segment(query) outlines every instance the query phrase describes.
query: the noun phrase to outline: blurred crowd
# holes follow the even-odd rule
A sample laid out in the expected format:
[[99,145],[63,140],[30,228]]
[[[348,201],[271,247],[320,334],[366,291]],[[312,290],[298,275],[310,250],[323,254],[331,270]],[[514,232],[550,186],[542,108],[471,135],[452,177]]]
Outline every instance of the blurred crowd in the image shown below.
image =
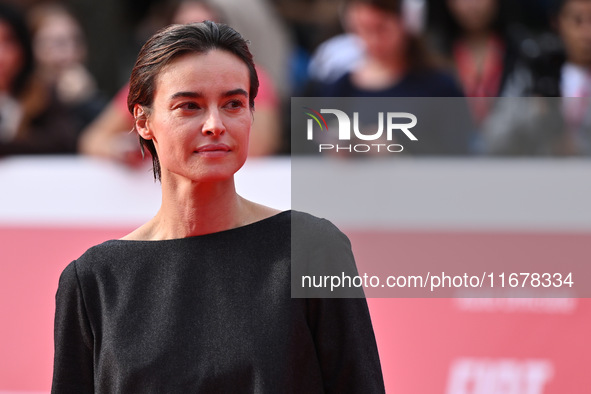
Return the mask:
[[[80,154],[98,156],[133,165],[142,161],[137,137],[130,132],[133,120],[127,109],[127,79],[140,45],[158,29],[170,23],[188,23],[207,19],[230,24],[250,40],[262,83],[255,105],[250,154],[254,156],[286,154],[290,152],[290,97],[353,97],[361,101],[369,97],[394,97],[455,98],[466,105],[470,126],[464,134],[454,136],[454,147],[451,151],[437,146],[418,154],[557,156],[591,155],[591,0],[163,0],[91,1],[0,0],[0,157],[17,154]],[[443,127],[439,133],[453,132]]]

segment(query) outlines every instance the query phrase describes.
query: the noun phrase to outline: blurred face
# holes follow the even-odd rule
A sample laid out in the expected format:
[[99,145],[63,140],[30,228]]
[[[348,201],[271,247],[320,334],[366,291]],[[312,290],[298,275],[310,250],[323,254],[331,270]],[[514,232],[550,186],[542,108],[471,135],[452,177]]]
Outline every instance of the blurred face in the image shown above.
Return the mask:
[[48,15],[36,32],[34,39],[34,51],[36,59],[40,65],[58,71],[83,61],[85,54],[84,46],[82,42],[82,33],[79,26],[72,18],[67,15],[57,13]]
[[563,7],[561,12],[558,17],[558,27],[559,33],[564,43],[568,60],[573,63],[585,66],[591,66],[591,1],[587,0],[569,0]]
[[349,6],[348,14],[349,12],[348,20],[353,32],[359,36],[364,43],[366,51],[372,57],[386,60],[393,56],[399,56],[404,53],[405,49],[406,33],[401,19],[396,15],[382,11],[366,4],[353,4]]
[[20,44],[14,34],[10,25],[5,22],[0,20],[0,91],[9,91],[14,80],[17,76],[24,61],[24,54]]
[[[228,179],[243,165],[247,157],[249,133],[252,121],[252,115],[249,105],[249,74],[247,66],[236,56],[226,51],[213,50],[203,54],[187,54],[176,59],[162,70],[157,78],[155,95],[152,109],[145,122],[136,123],[136,128],[143,138],[153,140],[161,165],[163,183],[172,177],[182,177],[197,182],[213,182]],[[135,105],[136,117],[139,106]]]
[[184,24],[197,22],[201,22],[207,20],[216,21],[218,18],[207,7],[202,4],[195,2],[189,1],[185,1],[180,4],[173,18],[172,23],[179,24]]
[[489,29],[493,23],[497,10],[497,0],[447,0],[448,7],[452,15],[461,28],[463,29],[468,33],[474,33]]

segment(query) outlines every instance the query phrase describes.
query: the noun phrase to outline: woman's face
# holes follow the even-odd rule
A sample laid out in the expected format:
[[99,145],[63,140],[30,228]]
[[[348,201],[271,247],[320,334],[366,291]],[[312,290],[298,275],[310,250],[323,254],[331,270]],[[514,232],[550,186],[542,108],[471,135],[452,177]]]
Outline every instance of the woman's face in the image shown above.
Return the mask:
[[385,12],[366,4],[353,4],[348,7],[348,18],[352,31],[360,37],[364,44],[366,52],[371,56],[379,59],[384,58],[387,60],[393,56],[399,56],[405,52],[406,32],[402,20],[398,17],[392,14]]
[[16,78],[24,62],[24,55],[23,50],[10,25],[5,22],[0,20],[0,92],[5,91],[9,91],[15,78]]
[[497,0],[447,0],[447,4],[452,15],[460,27],[468,33],[479,32],[490,28],[496,15],[497,9]]
[[558,17],[558,29],[561,37],[564,43],[568,59],[570,62],[587,67],[591,66],[591,2],[587,0],[570,0],[565,3]]
[[244,163],[247,156],[249,135],[252,121],[252,114],[249,104],[249,72],[246,64],[233,54],[220,50],[212,50],[206,53],[183,55],[164,67],[156,79],[156,89],[152,109],[145,122],[138,123],[137,128],[142,137],[153,140],[160,161],[163,183],[170,177],[183,177],[196,182],[212,182],[230,178]]
[[36,60],[43,66],[52,69],[57,72],[63,69],[83,61],[85,54],[85,49],[82,40],[82,33],[76,21],[68,15],[59,13],[47,15],[36,33],[34,39],[34,49]]

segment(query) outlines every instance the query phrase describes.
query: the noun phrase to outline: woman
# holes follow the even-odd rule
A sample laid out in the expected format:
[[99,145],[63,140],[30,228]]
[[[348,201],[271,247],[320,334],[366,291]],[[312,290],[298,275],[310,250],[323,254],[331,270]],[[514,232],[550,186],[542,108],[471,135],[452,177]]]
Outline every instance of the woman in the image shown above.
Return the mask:
[[435,44],[456,70],[466,97],[497,97],[502,95],[517,60],[517,49],[510,39],[506,28],[507,6],[504,0],[446,0],[433,5],[431,12],[432,24],[436,26],[432,34]]
[[358,36],[364,49],[364,56],[353,69],[335,81],[318,87],[318,95],[329,97],[456,97],[463,96],[460,89],[451,76],[438,69],[419,38],[406,28],[402,14],[401,1],[383,0],[346,0],[346,18],[352,32]]
[[76,149],[77,131],[75,122],[68,110],[58,102],[44,83],[34,76],[34,61],[31,40],[23,15],[16,9],[6,4],[0,4],[0,157],[15,154],[73,153]]
[[[131,76],[128,102],[142,146],[152,153],[155,177],[162,182],[162,206],[154,218],[127,236],[93,247],[62,272],[57,296],[53,393],[109,392],[240,392],[257,393],[384,392],[381,369],[365,299],[291,299],[290,294],[290,269],[292,241],[298,256],[331,256],[336,262],[353,260],[347,238],[330,223],[301,213],[278,211],[243,199],[235,191],[234,174],[245,162],[258,81],[252,58],[244,39],[230,27],[209,22],[171,26],[154,35],[141,50]],[[308,230],[292,238],[292,222]]]
[[495,100],[485,98],[520,95],[518,85],[523,71],[515,32],[520,30],[513,29],[513,34],[509,34],[508,19],[510,4],[504,0],[447,0],[434,3],[430,13],[433,27],[431,34],[434,44],[455,71],[464,93],[468,97],[477,97],[482,98],[469,100],[475,121],[480,125],[494,109]]
[[[384,98],[403,97],[434,98],[463,97],[461,90],[451,75],[438,68],[418,36],[407,28],[402,15],[402,0],[345,0],[346,21],[352,32],[358,37],[364,49],[363,58],[350,70],[333,82],[312,84],[309,93],[314,96],[329,97],[347,97],[349,105],[361,114],[375,113],[375,106],[366,99],[371,97]],[[404,146],[404,155],[463,155],[471,153],[473,137],[471,127],[464,125],[450,124],[450,119],[467,118],[471,117],[461,99],[456,100],[454,105],[446,105],[454,111],[453,117],[448,111],[441,111],[442,103],[448,103],[454,100],[426,100],[400,100],[406,111],[414,114],[420,118],[422,131],[419,143]],[[366,117],[360,115],[359,123],[370,131],[376,127],[373,115]],[[328,140],[324,142],[333,144],[337,141]],[[388,100],[383,100],[385,106]]]
[[77,130],[75,121],[67,109],[59,103],[44,83],[34,76],[34,61],[31,40],[23,15],[16,9],[6,4],[0,4],[0,157],[15,154],[31,154],[74,153],[77,142]]
[[56,98],[71,114],[76,121],[79,132],[92,121],[104,107],[104,101],[99,92],[95,79],[85,65],[87,49],[81,25],[72,13],[61,4],[46,3],[35,6],[28,13],[29,24],[33,37],[33,49],[37,66],[37,75],[54,93]]

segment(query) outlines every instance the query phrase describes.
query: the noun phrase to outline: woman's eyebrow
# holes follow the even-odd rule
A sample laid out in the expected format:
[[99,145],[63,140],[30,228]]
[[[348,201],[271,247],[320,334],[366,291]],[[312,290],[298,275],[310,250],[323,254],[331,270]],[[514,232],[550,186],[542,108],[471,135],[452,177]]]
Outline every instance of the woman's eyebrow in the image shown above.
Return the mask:
[[237,95],[241,95],[245,97],[248,97],[248,93],[243,89],[239,88],[238,89],[234,89],[226,92],[223,94],[223,97],[227,97]]
[[182,91],[180,92],[175,93],[171,96],[171,100],[173,100],[179,98],[202,98],[203,96],[202,94],[198,92]]
[[[175,93],[171,96],[171,100],[179,98],[202,98],[203,94],[199,92],[187,91],[183,91]],[[228,97],[237,95],[241,95],[248,98],[248,92],[241,88],[238,88],[227,91],[222,94],[222,97]]]

